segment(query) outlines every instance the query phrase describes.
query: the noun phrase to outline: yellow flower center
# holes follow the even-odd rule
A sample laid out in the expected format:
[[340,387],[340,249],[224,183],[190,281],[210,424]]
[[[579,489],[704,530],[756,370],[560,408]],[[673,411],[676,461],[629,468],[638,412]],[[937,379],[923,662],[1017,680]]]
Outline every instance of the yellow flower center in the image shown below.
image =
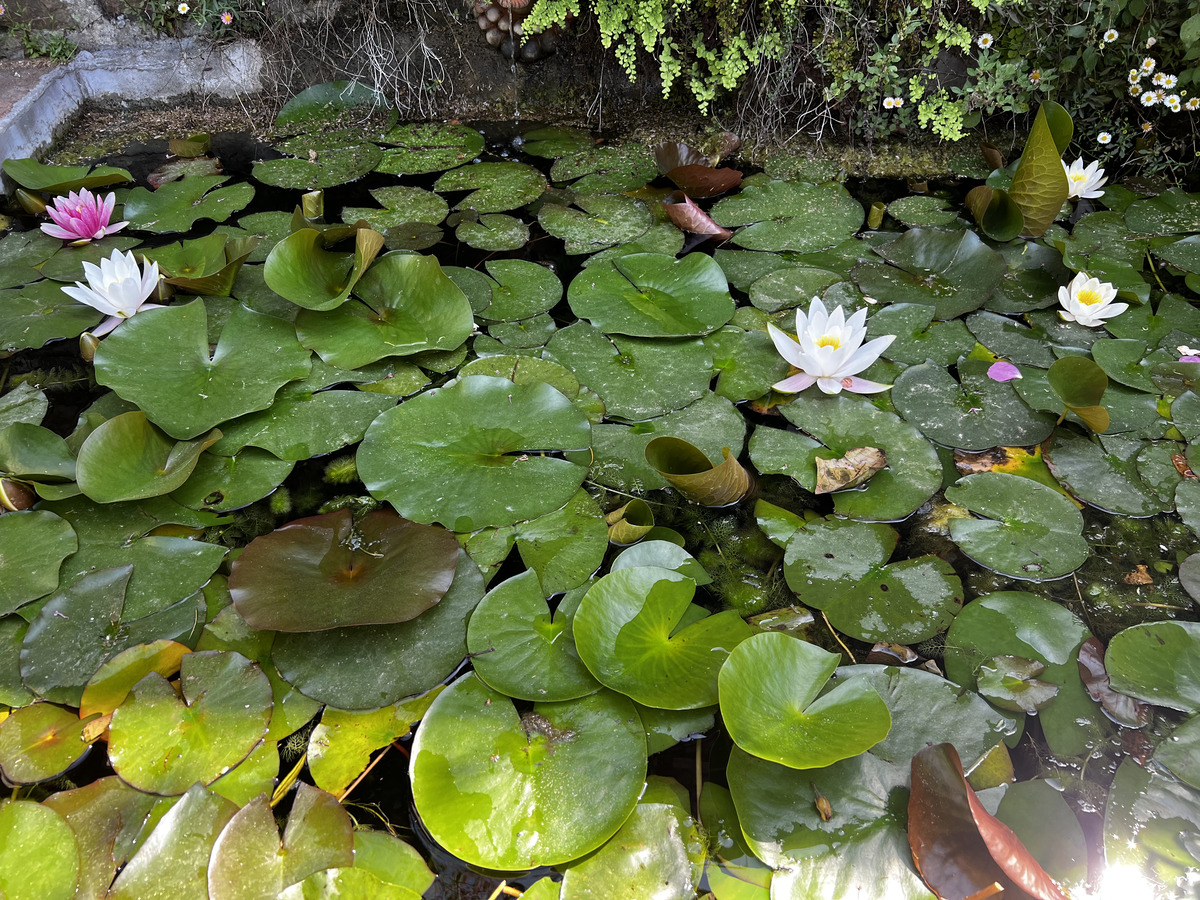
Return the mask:
[[1080,303],[1089,306],[1095,305],[1102,302],[1103,299],[1099,293],[1093,290],[1087,289],[1079,292],[1076,299]]
[[1071,173],[1071,179],[1073,183],[1078,183],[1086,180],[1087,176],[1083,172]]
[[827,334],[818,339],[816,342],[816,347],[829,347],[835,350],[840,348],[841,342],[837,336]]

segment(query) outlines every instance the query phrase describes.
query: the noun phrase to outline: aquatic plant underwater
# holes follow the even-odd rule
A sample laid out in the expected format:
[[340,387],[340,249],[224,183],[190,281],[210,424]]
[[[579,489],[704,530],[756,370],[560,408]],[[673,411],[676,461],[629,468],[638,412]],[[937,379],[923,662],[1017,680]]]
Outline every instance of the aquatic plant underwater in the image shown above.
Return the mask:
[[[0,806],[0,887],[6,897],[452,897],[464,862],[486,873],[472,896],[693,898],[1181,896],[1200,879],[1200,631],[1193,602],[1200,593],[1200,490],[1191,443],[1199,433],[1200,193],[1142,194],[1062,162],[1073,128],[1065,109],[1044,105],[1021,158],[984,175],[964,200],[918,194],[871,207],[784,156],[749,177],[682,145],[607,144],[573,128],[536,128],[502,154],[464,124],[400,124],[363,88],[339,83],[306,90],[279,114],[279,157],[257,162],[244,182],[222,174],[205,135],[172,143],[174,157],[137,187],[129,170],[5,161],[23,209],[0,248],[0,704],[0,769],[14,791]],[[90,191],[94,220],[64,236],[39,227],[53,198]],[[95,236],[120,209],[121,233]],[[387,809],[357,803],[372,790]]]

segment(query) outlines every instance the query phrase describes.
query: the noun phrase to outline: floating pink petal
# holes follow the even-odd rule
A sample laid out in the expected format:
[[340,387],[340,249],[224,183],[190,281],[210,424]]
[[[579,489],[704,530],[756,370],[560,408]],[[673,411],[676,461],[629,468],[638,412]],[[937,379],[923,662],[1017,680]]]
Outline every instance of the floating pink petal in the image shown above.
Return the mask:
[[1016,366],[1011,363],[1003,361],[998,361],[990,366],[987,372],[988,377],[992,380],[1001,383],[1023,378]]

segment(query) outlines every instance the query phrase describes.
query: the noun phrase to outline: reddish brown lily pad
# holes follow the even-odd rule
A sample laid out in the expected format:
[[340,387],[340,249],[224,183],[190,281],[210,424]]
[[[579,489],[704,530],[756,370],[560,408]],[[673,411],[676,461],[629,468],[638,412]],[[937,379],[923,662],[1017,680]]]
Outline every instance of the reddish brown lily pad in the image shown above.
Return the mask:
[[1097,638],[1091,637],[1080,646],[1078,656],[1078,668],[1082,682],[1092,699],[1100,703],[1103,711],[1111,720],[1124,727],[1133,728],[1143,728],[1150,722],[1150,708],[1149,704],[1125,694],[1118,692],[1111,687],[1104,661],[1105,647]]
[[723,241],[732,237],[732,232],[718,225],[682,191],[673,191],[663,201],[664,210],[673,223],[683,231],[694,234],[711,235]]
[[289,632],[312,632],[344,627],[409,621],[436,604],[451,586],[457,562],[458,545],[453,535],[441,527],[417,524],[384,510],[374,511],[355,524],[349,509],[334,513],[298,520],[251,542],[233,566],[228,585],[237,610],[253,629]]
[[700,198],[714,197],[732,190],[742,183],[742,172],[731,168],[714,168],[704,164],[691,164],[676,167],[667,172],[667,177],[690,196]]
[[929,746],[913,757],[909,808],[909,838],[915,865],[930,888],[941,898],[959,900],[977,895],[986,897],[991,886],[998,883],[1006,900],[1068,900],[1063,893],[1010,829],[986,811],[966,781],[957,751],[950,743]]

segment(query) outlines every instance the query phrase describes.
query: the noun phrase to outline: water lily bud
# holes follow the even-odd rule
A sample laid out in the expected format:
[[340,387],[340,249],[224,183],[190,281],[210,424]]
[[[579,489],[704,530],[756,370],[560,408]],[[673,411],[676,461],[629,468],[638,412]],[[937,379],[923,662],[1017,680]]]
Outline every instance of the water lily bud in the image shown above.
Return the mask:
[[0,507],[9,511],[18,511],[31,508],[38,500],[37,494],[26,485],[22,483],[5,479],[0,479]]
[[45,212],[47,205],[43,198],[39,195],[28,191],[22,188],[18,188],[16,192],[16,197],[22,208],[27,213],[33,215],[41,215]]
[[89,332],[84,332],[80,337],[80,353],[85,362],[93,362],[96,350],[99,345],[99,339],[93,334]]

